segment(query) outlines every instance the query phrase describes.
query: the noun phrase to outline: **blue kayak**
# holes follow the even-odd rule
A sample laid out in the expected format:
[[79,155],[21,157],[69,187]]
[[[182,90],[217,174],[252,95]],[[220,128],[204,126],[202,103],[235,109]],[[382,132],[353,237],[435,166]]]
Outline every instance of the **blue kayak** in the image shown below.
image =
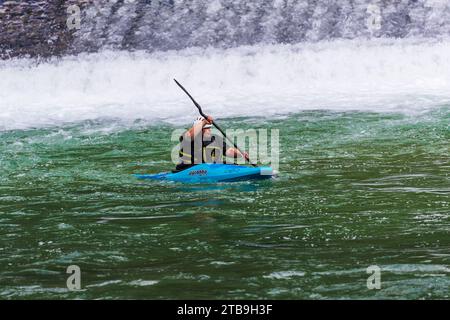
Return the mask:
[[175,172],[165,172],[157,174],[140,174],[134,175],[139,179],[159,180],[192,183],[200,183],[204,182],[208,183],[215,182],[228,182],[248,180],[254,180],[267,179],[273,177],[273,171],[271,167],[251,167],[228,164],[217,164],[203,163],[181,171]]

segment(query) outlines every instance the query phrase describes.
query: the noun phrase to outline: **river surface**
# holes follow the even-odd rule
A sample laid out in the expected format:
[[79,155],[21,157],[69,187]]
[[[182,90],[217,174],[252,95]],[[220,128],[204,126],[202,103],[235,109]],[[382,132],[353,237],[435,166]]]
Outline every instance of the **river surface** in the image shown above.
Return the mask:
[[[5,299],[79,298],[84,299],[347,299],[448,299],[450,294],[450,220],[449,105],[437,105],[415,113],[394,112],[306,110],[272,117],[217,117],[224,128],[279,129],[281,152],[278,178],[266,181],[190,185],[135,180],[133,173],[155,173],[173,169],[170,153],[175,144],[170,139],[173,130],[183,128],[187,125],[111,119],[75,121],[57,125],[5,130],[0,132],[0,298]],[[66,268],[77,264],[81,270],[82,291],[68,292]],[[374,265],[381,268],[381,289],[369,290],[367,268]]]

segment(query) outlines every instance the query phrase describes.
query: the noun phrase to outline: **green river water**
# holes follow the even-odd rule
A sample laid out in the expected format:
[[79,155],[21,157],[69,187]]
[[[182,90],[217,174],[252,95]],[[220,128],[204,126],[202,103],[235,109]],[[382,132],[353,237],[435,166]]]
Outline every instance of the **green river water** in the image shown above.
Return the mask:
[[[170,156],[174,142],[170,141],[171,132],[180,126],[151,124],[141,121],[127,124],[112,120],[89,121],[54,127],[0,132],[0,299],[219,299],[448,299],[450,295],[450,153],[449,106],[442,106],[421,114],[308,111],[277,118],[247,118],[217,119],[226,128],[279,128],[281,147],[279,177],[275,180],[208,185],[189,185],[135,180],[132,173],[154,173],[173,169]],[[81,270],[82,291],[70,292],[66,287],[68,265],[78,265]],[[381,289],[367,289],[368,269],[372,264],[381,267]]]

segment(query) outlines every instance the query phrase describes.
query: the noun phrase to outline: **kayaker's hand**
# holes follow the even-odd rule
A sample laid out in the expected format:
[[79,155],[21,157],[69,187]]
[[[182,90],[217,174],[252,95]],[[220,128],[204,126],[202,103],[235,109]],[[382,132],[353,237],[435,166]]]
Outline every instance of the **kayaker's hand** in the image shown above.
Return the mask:
[[212,124],[213,122],[213,118],[211,116],[207,116],[207,118],[205,119],[208,124]]

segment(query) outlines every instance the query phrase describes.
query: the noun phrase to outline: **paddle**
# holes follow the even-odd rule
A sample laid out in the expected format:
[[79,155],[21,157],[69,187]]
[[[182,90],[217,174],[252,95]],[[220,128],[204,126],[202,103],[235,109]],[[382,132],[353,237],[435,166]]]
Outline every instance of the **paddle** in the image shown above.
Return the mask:
[[[197,108],[198,108],[200,115],[204,117],[207,120],[208,116],[204,114],[201,107],[194,99],[184,87],[175,79],[174,78],[175,83],[185,92],[192,101]],[[244,155],[244,153],[240,151],[240,150],[236,144],[236,143],[227,137],[224,131],[219,127],[215,121],[212,121],[212,123],[221,133],[225,138],[229,140],[238,151],[243,155]],[[250,162],[249,158],[245,156],[245,160],[250,164],[255,167],[257,167],[257,165]]]

